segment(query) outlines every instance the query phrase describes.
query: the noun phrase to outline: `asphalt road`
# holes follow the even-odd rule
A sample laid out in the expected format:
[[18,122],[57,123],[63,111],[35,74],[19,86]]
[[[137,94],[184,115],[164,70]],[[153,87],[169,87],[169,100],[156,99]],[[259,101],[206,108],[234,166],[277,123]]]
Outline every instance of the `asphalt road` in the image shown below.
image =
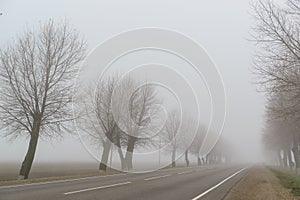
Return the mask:
[[246,166],[202,166],[198,167],[181,168],[169,169],[164,169],[156,172],[133,174],[119,174],[104,176],[75,179],[23,185],[9,186],[0,187],[0,200],[17,200],[21,199],[28,200],[51,200],[55,199],[66,200],[121,200],[126,199],[130,200],[141,199],[145,200],[149,199],[154,200],[158,199],[167,200],[186,200],[209,199],[214,200],[223,199],[234,185],[248,172]]

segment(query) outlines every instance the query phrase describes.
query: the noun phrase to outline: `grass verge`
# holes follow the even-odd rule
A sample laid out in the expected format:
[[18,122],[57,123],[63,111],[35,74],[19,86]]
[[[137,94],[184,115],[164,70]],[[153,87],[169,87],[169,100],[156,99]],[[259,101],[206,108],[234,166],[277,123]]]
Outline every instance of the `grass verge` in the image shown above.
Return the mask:
[[300,196],[300,177],[292,173],[292,172],[280,169],[269,167],[270,171],[272,171],[276,176],[279,180],[281,185],[286,188],[291,189],[291,193],[295,196]]
[[115,170],[109,170],[105,172],[94,173],[78,174],[77,175],[61,176],[49,177],[37,178],[33,178],[22,180],[4,180],[0,181],[0,186],[6,186],[27,184],[34,183],[57,181],[63,180],[74,179],[91,177],[100,176],[110,175],[123,173]]

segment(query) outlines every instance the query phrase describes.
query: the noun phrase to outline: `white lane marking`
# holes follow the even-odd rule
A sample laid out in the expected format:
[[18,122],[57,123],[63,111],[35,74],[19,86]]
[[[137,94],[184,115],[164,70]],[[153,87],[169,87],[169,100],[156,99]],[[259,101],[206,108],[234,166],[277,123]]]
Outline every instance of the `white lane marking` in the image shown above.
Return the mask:
[[[61,183],[77,181],[84,180],[90,180],[99,178],[103,178],[113,176],[121,176],[130,174],[132,173],[121,173],[119,174],[115,174],[102,176],[98,176],[86,177],[74,179],[68,179],[52,181],[41,182],[33,183],[29,183],[13,185],[5,186],[0,186],[0,190],[2,189],[6,189],[22,187],[29,186],[36,186],[50,184]],[[162,170],[171,171],[176,170],[184,168],[185,167],[179,167],[181,168],[176,168],[164,169]],[[192,168],[198,168],[199,166],[195,166],[197,167],[189,167]],[[200,168],[204,167],[202,166],[200,166]],[[150,171],[149,173],[151,173]]]
[[191,173],[194,171],[183,171],[185,172],[181,172],[177,173],[178,175]]
[[225,179],[216,185],[202,193],[192,199],[193,200],[197,200],[204,196],[208,193],[215,189],[230,179],[240,173],[246,169],[248,169],[246,168],[248,167],[244,168],[238,171]]
[[1,186],[0,189],[6,189],[22,187],[27,186],[34,186],[50,184],[61,183],[77,181],[84,180],[90,180],[99,178],[103,178],[107,177],[116,176],[128,175],[130,173],[119,173],[121,174],[116,174],[101,176],[84,177],[83,178],[71,179],[60,180],[52,181],[42,182],[32,183],[22,184],[6,186]]
[[133,182],[124,182],[122,183],[117,183],[115,184],[102,186],[90,188],[80,190],[72,191],[64,193],[64,195],[68,195],[73,194],[84,192],[95,190],[107,188],[112,187],[118,186],[125,185],[132,183]]
[[167,175],[160,176],[152,177],[144,179],[145,181],[157,179],[167,177],[172,175],[169,174]]

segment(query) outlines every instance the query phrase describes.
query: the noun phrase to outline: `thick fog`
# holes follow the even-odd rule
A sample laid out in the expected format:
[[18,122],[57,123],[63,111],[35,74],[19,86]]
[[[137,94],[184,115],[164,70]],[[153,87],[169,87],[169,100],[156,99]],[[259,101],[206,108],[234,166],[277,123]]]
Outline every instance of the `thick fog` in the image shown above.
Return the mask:
[[[84,35],[88,44],[88,51],[95,49],[99,44],[117,34],[129,30],[146,27],[155,27],[177,31],[193,39],[203,47],[218,68],[223,79],[226,95],[226,121],[221,136],[229,142],[237,154],[235,160],[253,162],[262,160],[261,132],[263,127],[264,97],[262,93],[257,92],[253,74],[251,73],[252,57],[254,50],[252,43],[248,40],[253,22],[250,13],[250,2],[246,0],[212,1],[197,0],[189,1],[160,0],[144,1],[139,0],[121,1],[63,1],[55,0],[46,2],[37,0],[21,1],[14,1],[2,0],[0,4],[0,10],[3,14],[0,18],[0,47],[4,46],[25,29],[36,26],[50,18],[61,20],[66,19]],[[66,135],[61,139],[49,141],[39,141],[35,161],[40,162],[94,161],[93,157],[88,153],[74,131],[74,135]],[[13,141],[0,137],[0,162],[11,161],[21,162],[28,146],[28,138],[19,138]],[[199,82],[198,90],[203,91],[202,106],[202,115],[209,116],[209,111],[207,93],[203,82]],[[159,73],[156,78],[173,79],[171,74]],[[131,63],[134,59],[129,57],[123,63]],[[140,55],[146,60],[151,53]],[[173,65],[180,63],[173,61]],[[152,77],[149,73],[147,78]],[[198,93],[200,99],[202,94]]]

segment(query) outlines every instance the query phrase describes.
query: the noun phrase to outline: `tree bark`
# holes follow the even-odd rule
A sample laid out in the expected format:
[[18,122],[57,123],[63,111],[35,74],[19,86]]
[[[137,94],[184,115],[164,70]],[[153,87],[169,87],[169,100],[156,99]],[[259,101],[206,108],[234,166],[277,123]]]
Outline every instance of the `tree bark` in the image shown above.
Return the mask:
[[121,169],[124,170],[126,165],[125,163],[125,159],[121,148],[118,148],[118,152],[120,159],[121,165]]
[[294,155],[295,163],[295,168],[296,166],[295,170],[297,175],[299,175],[300,173],[300,152],[298,148],[298,137],[296,137],[295,133],[294,135],[293,142],[293,146],[292,151]]
[[202,163],[203,165],[207,164],[206,157],[207,156],[203,157],[202,158]]
[[299,175],[300,173],[300,156],[299,152],[296,147],[292,149],[294,150],[293,151],[295,162],[296,170],[296,174]]
[[191,162],[189,162],[188,153],[188,148],[185,152],[185,158],[186,166],[189,167],[189,163]]
[[110,169],[112,167],[113,157],[113,147],[112,145],[110,152]]
[[33,128],[31,134],[28,149],[26,155],[22,163],[19,173],[19,178],[17,179],[28,179],[28,178],[32,165],[34,159],[37,146],[38,142],[40,126],[40,122],[35,121],[33,124]]
[[111,147],[111,140],[108,138],[106,138],[102,154],[101,163],[100,161],[99,170],[107,171],[105,170],[107,170],[107,166],[109,154]]
[[120,136],[121,135],[117,134],[116,141],[116,145],[118,148],[118,152],[120,159],[121,165],[121,169],[124,170],[125,168],[125,160],[121,145]]
[[201,159],[198,155],[197,158],[197,163],[199,167],[201,164]]
[[289,167],[292,172],[293,166],[293,164],[291,152],[290,148],[287,148],[286,151],[287,154]]
[[277,153],[278,160],[279,162],[279,166],[282,167],[283,167],[283,162],[281,156],[280,150],[278,150]]
[[19,179],[28,179],[29,173],[31,169],[35,154],[38,141],[38,136],[31,136],[30,139],[29,146],[25,157],[20,170],[19,173]]
[[298,175],[300,174],[300,156],[299,151],[295,150],[297,148],[293,148],[293,152],[295,160],[296,172],[297,176]]
[[288,167],[288,159],[286,149],[284,149],[283,152],[283,167],[286,168]]
[[171,165],[172,167],[176,167],[176,150],[175,147],[172,151],[172,158],[171,163],[172,161]]
[[131,170],[133,167],[133,161],[132,163],[133,157],[133,153],[136,140],[136,138],[131,136],[129,136],[129,138],[126,152],[125,159],[125,167],[127,170]]

